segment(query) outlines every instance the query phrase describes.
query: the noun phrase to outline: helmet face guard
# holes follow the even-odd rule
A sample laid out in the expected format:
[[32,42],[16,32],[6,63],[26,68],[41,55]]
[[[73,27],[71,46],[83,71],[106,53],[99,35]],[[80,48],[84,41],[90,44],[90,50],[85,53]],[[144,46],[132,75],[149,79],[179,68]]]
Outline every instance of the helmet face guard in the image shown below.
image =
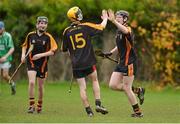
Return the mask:
[[[44,16],[39,16],[37,19],[36,28],[38,31],[42,33],[46,31],[47,30],[48,18]],[[43,25],[43,23],[44,23],[44,24]]]
[[48,18],[44,16],[41,16],[37,17],[37,23],[41,22],[45,22],[48,23]]
[[83,19],[83,15],[81,9],[78,8],[80,7],[75,7],[77,6],[70,8],[67,13],[67,16],[72,22],[77,21],[81,21]]
[[115,16],[119,16],[118,15],[123,17],[123,19],[124,23],[128,21],[129,17],[129,13],[127,11],[123,10],[120,10],[116,12],[115,15]]
[[79,8],[76,14],[77,20],[80,21],[84,18],[83,17],[82,12]]

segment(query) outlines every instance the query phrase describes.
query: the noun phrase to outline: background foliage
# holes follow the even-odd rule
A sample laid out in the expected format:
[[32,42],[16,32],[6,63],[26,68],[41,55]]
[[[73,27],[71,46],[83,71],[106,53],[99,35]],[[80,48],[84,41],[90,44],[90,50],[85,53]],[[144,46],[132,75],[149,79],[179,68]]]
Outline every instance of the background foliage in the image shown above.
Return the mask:
[[[0,20],[4,21],[6,26],[6,30],[12,34],[16,50],[14,54],[14,58],[12,72],[20,61],[21,49],[21,45],[27,33],[35,29],[36,18],[41,15],[46,15],[49,19],[49,25],[48,30],[55,38],[60,47],[62,36],[62,32],[70,23],[66,17],[66,13],[71,6],[78,6],[82,9],[84,17],[84,21],[88,21],[98,23],[102,22],[101,21],[100,17],[102,9],[106,9],[110,8],[115,11],[122,9],[129,11],[131,17],[129,23],[133,29],[136,41],[135,45],[138,56],[138,69],[137,78],[138,80],[153,81],[159,82],[160,86],[163,86],[167,84],[176,85],[180,85],[180,46],[180,7],[180,0],[115,0],[111,1],[107,0],[0,0]],[[71,78],[71,69],[69,68],[71,65],[68,55],[58,52],[55,56],[51,58],[49,65],[49,80],[66,80]],[[93,39],[94,48],[100,48],[107,51],[113,48],[115,44],[115,27],[109,22],[106,29],[102,35]],[[108,83],[110,75],[114,68],[115,64],[111,62],[98,58],[98,70],[100,79]],[[26,71],[24,66],[20,71],[16,78],[19,78]]]

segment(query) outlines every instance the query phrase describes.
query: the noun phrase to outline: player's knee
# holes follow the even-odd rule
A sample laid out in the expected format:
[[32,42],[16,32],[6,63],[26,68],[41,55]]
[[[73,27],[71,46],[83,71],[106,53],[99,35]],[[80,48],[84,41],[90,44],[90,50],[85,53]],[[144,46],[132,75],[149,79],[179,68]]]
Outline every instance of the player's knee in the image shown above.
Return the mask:
[[115,84],[111,83],[109,83],[109,88],[113,90],[117,89],[117,86]]
[[84,88],[83,87],[82,92],[85,92],[85,94],[87,90],[88,89]]
[[44,90],[43,89],[43,86],[39,86],[38,89],[40,91]]
[[29,85],[30,87],[34,87],[35,86],[35,82],[33,81],[29,81]]
[[7,73],[3,73],[2,77],[6,80],[8,80],[9,76]]
[[80,94],[81,98],[83,101],[86,100],[87,100],[86,89],[82,89],[84,90],[80,90]]
[[97,82],[98,80],[97,76],[93,76],[95,77],[92,77],[92,82]]
[[85,87],[81,87],[80,89],[80,93],[83,94],[87,93],[86,92],[86,88]]
[[126,93],[130,92],[131,89],[130,88],[128,85],[123,85],[123,89]]

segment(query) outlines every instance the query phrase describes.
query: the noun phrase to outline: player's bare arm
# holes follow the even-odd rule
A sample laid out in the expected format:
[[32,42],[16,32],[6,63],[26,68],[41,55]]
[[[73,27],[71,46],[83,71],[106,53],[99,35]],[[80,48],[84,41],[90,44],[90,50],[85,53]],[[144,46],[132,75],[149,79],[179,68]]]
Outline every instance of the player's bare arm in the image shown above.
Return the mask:
[[55,54],[54,53],[53,51],[48,51],[48,52],[37,54],[33,56],[32,60],[37,60],[43,57],[47,57]]
[[14,48],[11,48],[8,52],[7,54],[0,58],[0,63],[3,62],[5,62],[10,55],[12,55],[13,51],[14,53]]
[[25,57],[26,47],[22,47],[22,48],[21,61],[22,62],[24,63],[25,61]]
[[102,20],[101,26],[103,26],[105,28],[107,24],[108,16],[107,11],[106,10],[102,10],[102,14],[101,17],[103,21]]
[[117,51],[118,50],[117,47],[118,46],[115,47],[109,52],[113,53]]
[[108,18],[112,23],[116,25],[117,28],[125,34],[128,34],[129,32],[128,28],[121,23],[120,20],[121,17],[117,16],[116,18],[114,12],[114,11],[110,9],[109,8],[108,13],[109,17]]

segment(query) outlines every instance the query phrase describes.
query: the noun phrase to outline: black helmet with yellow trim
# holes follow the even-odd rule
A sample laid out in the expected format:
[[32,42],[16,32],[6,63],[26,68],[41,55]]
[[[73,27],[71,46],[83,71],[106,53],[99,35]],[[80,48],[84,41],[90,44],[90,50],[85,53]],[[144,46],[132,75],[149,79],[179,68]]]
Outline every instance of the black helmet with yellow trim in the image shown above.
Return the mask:
[[83,19],[83,15],[81,9],[79,7],[75,6],[75,7],[70,8],[67,13],[67,17],[73,22],[74,21],[81,21]]

